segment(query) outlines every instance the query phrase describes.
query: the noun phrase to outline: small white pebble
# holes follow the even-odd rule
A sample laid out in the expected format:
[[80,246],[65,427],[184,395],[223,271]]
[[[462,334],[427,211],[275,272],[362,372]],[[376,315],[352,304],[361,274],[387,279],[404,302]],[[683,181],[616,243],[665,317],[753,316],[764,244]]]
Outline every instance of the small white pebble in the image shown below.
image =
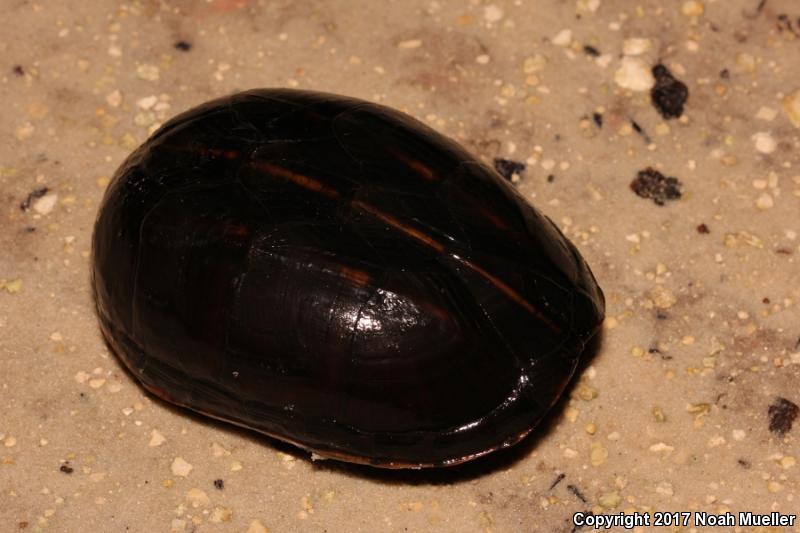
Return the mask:
[[226,448],[217,442],[213,442],[211,445],[212,455],[215,457],[229,456],[232,453],[226,449]]
[[607,68],[613,60],[613,54],[605,53],[595,58],[595,64],[601,68]]
[[726,443],[726,439],[722,436],[721,435],[717,435],[712,437],[708,439],[707,445],[709,448],[713,448],[719,446],[720,446]]
[[108,105],[115,108],[121,104],[122,98],[121,92],[118,90],[114,90],[106,96],[105,100]]
[[232,509],[225,507],[215,507],[212,511],[208,521],[215,523],[230,522],[232,518],[233,513]]
[[774,201],[772,196],[768,193],[762,193],[756,201],[756,206],[760,209],[764,210],[772,208],[774,205]]
[[621,497],[617,491],[614,491],[601,495],[598,500],[598,504],[602,507],[607,509],[611,509],[617,507],[621,501]]
[[674,447],[661,442],[649,446],[649,450],[653,452],[660,452],[669,453],[674,451]]
[[490,60],[490,56],[486,54],[481,54],[476,57],[476,62],[483,65],[488,64]]
[[246,533],[269,533],[269,530],[264,526],[262,522],[256,519],[256,520],[251,521],[249,525]]
[[540,71],[545,67],[547,63],[547,59],[539,53],[535,55],[527,58],[523,61],[523,71],[527,74],[532,74],[536,72]]
[[186,500],[195,508],[203,506],[206,506],[210,504],[210,500],[206,492],[201,489],[197,488],[192,488],[187,492],[186,496]]
[[402,41],[398,43],[397,47],[401,49],[413,49],[418,48],[422,46],[422,41],[418,39],[408,40]]
[[136,102],[137,106],[141,108],[146,110],[152,108],[158,102],[158,98],[154,95],[149,95],[151,96],[144,97],[140,99]]
[[572,31],[569,29],[563,29],[552,38],[552,43],[555,45],[564,47],[568,46],[572,41]]
[[152,447],[156,447],[162,445],[167,440],[162,433],[156,429],[151,430],[151,437],[148,446]]
[[192,470],[193,466],[181,457],[176,457],[173,461],[171,465],[171,471],[174,475],[183,477],[187,477]]
[[777,143],[769,132],[758,132],[751,137],[754,141],[755,147],[758,152],[768,154],[774,152],[777,147]]
[[136,73],[138,78],[148,81],[158,81],[160,77],[160,70],[157,66],[149,64],[141,64],[137,66]]
[[685,2],[682,6],[681,11],[684,16],[690,17],[699,16],[704,13],[704,6],[702,2],[695,0],[690,0]]
[[615,73],[614,80],[620,87],[634,91],[647,91],[651,89],[655,83],[655,80],[648,65],[642,59],[635,57],[626,57],[622,59],[621,64]]
[[732,436],[734,440],[739,441],[741,441],[745,439],[746,433],[744,430],[740,429],[734,429],[732,432]]
[[47,194],[38,199],[34,202],[32,206],[35,211],[40,214],[44,215],[48,214],[52,211],[56,204],[58,197],[58,195],[54,193],[50,194]]
[[623,41],[623,54],[630,56],[641,55],[650,49],[651,45],[651,40],[648,38],[630,38]]
[[484,7],[484,17],[487,22],[491,23],[500,21],[503,18],[504,14],[503,10],[496,5],[492,4]]
[[775,119],[777,115],[777,110],[764,106],[762,106],[756,114],[756,118],[767,121],[771,121]]
[[667,496],[673,496],[674,492],[672,484],[668,482],[664,481],[659,483],[656,487],[656,493]]

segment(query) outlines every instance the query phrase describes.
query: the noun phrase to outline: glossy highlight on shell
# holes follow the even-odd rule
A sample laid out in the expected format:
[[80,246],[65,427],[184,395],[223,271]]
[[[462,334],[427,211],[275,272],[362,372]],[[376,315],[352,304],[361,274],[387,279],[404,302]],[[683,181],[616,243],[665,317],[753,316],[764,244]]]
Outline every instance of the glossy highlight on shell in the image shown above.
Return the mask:
[[584,259],[551,221],[526,202],[509,183],[454,142],[403,113],[372,103],[331,94],[263,88],[212,101],[173,118],[127,158],[113,178],[100,208],[93,239],[93,287],[101,329],[113,351],[146,389],[172,403],[296,444],[321,456],[391,468],[454,465],[515,443],[532,430],[558,398],[573,373],[584,347],[604,318],[604,297]]

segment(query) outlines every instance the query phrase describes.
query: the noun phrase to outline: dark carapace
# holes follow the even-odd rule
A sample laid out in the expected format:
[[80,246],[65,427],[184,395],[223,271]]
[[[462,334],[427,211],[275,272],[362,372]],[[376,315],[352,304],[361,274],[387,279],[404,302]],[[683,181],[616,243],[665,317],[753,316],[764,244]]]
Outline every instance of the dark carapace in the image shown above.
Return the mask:
[[178,405],[288,441],[323,456],[386,467],[444,466],[462,462],[517,442],[541,420],[571,377],[583,348],[603,320],[604,299],[587,264],[554,224],[524,200],[513,186],[452,141],[399,111],[356,99],[302,90],[252,90],[207,103],[171,119],[125,161],[110,184],[101,206],[93,238],[93,285],[102,332],[119,358],[150,392]]

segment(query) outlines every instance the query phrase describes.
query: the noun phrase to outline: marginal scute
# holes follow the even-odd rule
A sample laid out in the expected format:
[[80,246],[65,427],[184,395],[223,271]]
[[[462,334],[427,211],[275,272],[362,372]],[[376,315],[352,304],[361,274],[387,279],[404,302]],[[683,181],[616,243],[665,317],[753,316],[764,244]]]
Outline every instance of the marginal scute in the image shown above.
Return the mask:
[[169,121],[123,163],[111,183],[100,208],[93,239],[93,287],[102,333],[122,362],[149,391],[176,404],[290,442],[323,456],[385,467],[445,466],[467,461],[516,442],[534,428],[557,399],[575,369],[584,347],[604,318],[604,297],[585,261],[561,232],[500,176],[454,142],[408,116],[382,106],[336,95],[281,89],[251,90],[204,104]]

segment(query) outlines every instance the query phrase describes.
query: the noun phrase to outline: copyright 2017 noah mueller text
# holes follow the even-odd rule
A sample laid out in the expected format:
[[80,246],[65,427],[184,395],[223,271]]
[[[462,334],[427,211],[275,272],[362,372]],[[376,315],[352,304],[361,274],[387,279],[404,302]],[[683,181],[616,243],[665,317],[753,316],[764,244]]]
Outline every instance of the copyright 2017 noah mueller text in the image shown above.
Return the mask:
[[797,516],[793,514],[786,514],[775,512],[760,514],[751,512],[725,513],[718,514],[703,512],[686,512],[621,513],[612,515],[604,514],[597,515],[587,512],[579,512],[574,514],[572,519],[573,525],[577,528],[609,529],[615,527],[621,527],[625,529],[632,529],[636,527],[672,527],[677,526],[688,527],[724,527],[791,526],[795,524]]

